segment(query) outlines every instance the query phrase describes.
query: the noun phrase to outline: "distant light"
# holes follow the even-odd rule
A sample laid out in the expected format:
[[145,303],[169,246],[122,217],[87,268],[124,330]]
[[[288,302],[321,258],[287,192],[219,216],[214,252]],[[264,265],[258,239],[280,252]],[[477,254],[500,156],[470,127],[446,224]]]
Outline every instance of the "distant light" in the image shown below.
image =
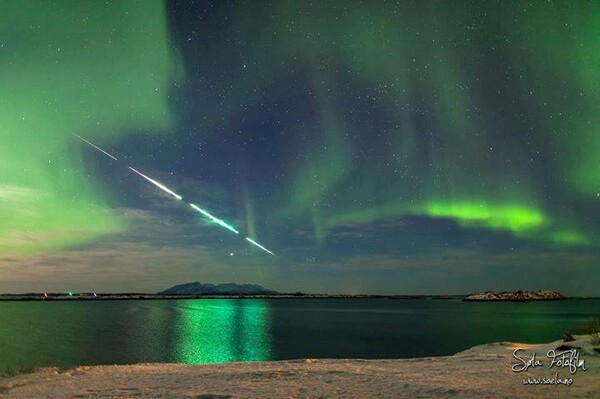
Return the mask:
[[234,255],[233,251],[232,253],[231,251],[230,256],[233,257]]
[[69,292],[69,294],[68,292],[69,296],[73,297],[71,296],[73,296],[73,292]]

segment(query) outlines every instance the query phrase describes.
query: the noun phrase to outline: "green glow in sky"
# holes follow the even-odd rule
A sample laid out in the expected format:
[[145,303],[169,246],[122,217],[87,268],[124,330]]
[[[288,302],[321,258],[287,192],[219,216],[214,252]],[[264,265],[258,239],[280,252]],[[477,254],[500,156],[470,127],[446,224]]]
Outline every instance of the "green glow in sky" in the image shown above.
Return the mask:
[[551,137],[556,160],[559,164],[560,185],[588,197],[594,197],[600,190],[600,117],[597,112],[600,99],[597,83],[600,79],[600,42],[599,38],[600,10],[595,3],[583,4],[579,7],[564,9],[564,4],[554,3],[544,7],[527,8],[524,18],[529,23],[517,24],[510,32],[513,45],[507,46],[506,51],[523,61],[523,79],[529,83],[523,89],[528,95],[530,108],[542,117],[538,119]]
[[[0,0],[0,268],[0,286],[40,287],[48,277],[60,288],[62,271],[90,285],[116,266],[108,286],[122,288],[126,281],[153,290],[200,277],[211,281],[261,282],[281,291],[325,287],[389,289],[413,289],[419,281],[432,282],[425,272],[414,278],[404,273],[408,266],[437,268],[436,263],[455,265],[445,254],[465,258],[463,272],[472,265],[484,266],[479,282],[488,281],[498,267],[524,265],[579,265],[586,268],[597,260],[600,243],[600,2],[448,1],[303,1],[291,0],[219,2],[204,8],[193,2],[157,0]],[[235,350],[208,354],[186,348],[181,358],[231,359]],[[75,132],[120,158],[116,162],[72,136]],[[148,183],[195,203],[203,207],[192,210],[187,203],[174,201]],[[243,238],[254,238],[279,256],[269,258]],[[225,319],[261,310],[219,309]],[[220,341],[230,343],[236,327],[226,326]],[[138,179],[126,166],[138,169],[151,180]],[[466,289],[474,288],[461,277],[456,284]],[[180,319],[193,326],[200,315]],[[560,281],[559,274],[548,273],[548,281]],[[195,327],[182,326],[182,338]]]
[[553,232],[550,236],[551,240],[557,244],[566,245],[575,245],[579,246],[592,244],[591,240],[583,234],[579,232],[570,230],[565,230]]
[[[189,69],[202,63],[205,52],[216,58],[195,77],[204,96],[192,97],[190,104],[207,118],[198,135],[226,131],[241,121],[245,109],[266,112],[256,88],[260,88],[274,104],[293,103],[289,110],[277,110],[285,145],[272,151],[278,162],[275,174],[283,177],[267,198],[261,198],[259,187],[247,187],[240,205],[248,236],[262,235],[267,224],[274,235],[297,223],[308,229],[318,245],[325,245],[331,229],[417,215],[454,220],[458,226],[510,233],[516,237],[567,246],[597,244],[597,227],[581,216],[569,218],[569,206],[586,208],[600,197],[600,120],[596,112],[600,99],[596,83],[600,80],[599,7],[554,5],[521,7],[520,2],[468,4],[420,2],[402,4],[358,2],[347,8],[335,2],[311,3],[283,0],[264,6],[243,3],[235,4],[236,26],[247,45],[237,65],[228,52],[211,52],[220,39],[209,45],[190,33],[186,56],[191,55]],[[71,137],[73,131],[103,146],[118,145],[130,132],[164,134],[173,126],[167,97],[182,66],[171,42],[163,0],[126,0],[115,2],[31,1],[7,0],[0,3],[0,254],[26,256],[77,245],[128,228],[122,219],[110,211],[112,192],[104,192],[86,172],[83,154],[90,150]],[[256,8],[274,16],[256,24]],[[211,220],[233,231],[232,226],[218,219]],[[289,74],[299,85],[290,87]],[[516,11],[524,17],[514,21]],[[210,75],[215,64],[218,74]]]
[[[562,5],[530,8],[531,19],[523,18],[508,29],[513,40],[503,42],[507,65],[498,66],[498,72],[507,69],[523,81],[513,82],[493,69],[496,65],[482,65],[482,40],[492,56],[498,32],[487,25],[503,22],[514,10],[487,3],[480,5],[491,17],[482,19],[483,10],[462,4],[447,6],[432,2],[403,4],[401,14],[393,4],[374,7],[365,3],[342,9],[323,3],[314,8],[300,2],[278,1],[277,18],[266,28],[257,48],[282,48],[290,58],[306,61],[311,84],[307,89],[316,106],[315,126],[302,126],[295,135],[302,137],[308,130],[310,139],[301,140],[301,155],[291,160],[284,207],[276,216],[311,219],[316,244],[324,245],[328,229],[414,215],[453,219],[464,228],[480,228],[509,232],[518,237],[562,245],[583,245],[595,242],[582,227],[584,221],[565,221],[554,202],[547,203],[547,175],[553,175],[562,191],[582,202],[596,199],[600,190],[600,126],[595,110],[600,99],[595,83],[600,79],[600,47],[597,37],[600,8],[564,15]],[[541,156],[548,164],[542,172],[531,170]],[[571,41],[584,36],[584,48],[573,48]],[[504,87],[505,92],[485,93],[486,87]],[[373,138],[370,144],[357,140],[367,133]],[[365,107],[359,110],[356,105],[362,101]],[[347,100],[351,92],[355,103]],[[572,24],[563,27],[565,18]]]
[[73,140],[72,132],[76,132],[104,145],[123,136],[127,130],[135,128],[158,131],[169,126],[171,122],[167,100],[167,92],[177,64],[168,40],[164,4],[159,0],[130,0],[115,2],[28,1],[8,0],[0,4],[0,116],[0,235],[0,254],[26,256],[85,242],[97,237],[125,229],[126,225],[106,208],[108,196],[94,188],[94,179],[85,174],[82,157],[83,147]]
[[466,202],[450,203],[431,202],[426,205],[425,214],[432,217],[449,218],[457,220],[460,225],[467,227],[480,227],[489,228],[495,230],[508,230],[514,232],[519,232],[534,229],[540,227],[544,222],[544,217],[539,211],[518,205],[501,205],[497,206],[486,204],[485,202],[477,203]]

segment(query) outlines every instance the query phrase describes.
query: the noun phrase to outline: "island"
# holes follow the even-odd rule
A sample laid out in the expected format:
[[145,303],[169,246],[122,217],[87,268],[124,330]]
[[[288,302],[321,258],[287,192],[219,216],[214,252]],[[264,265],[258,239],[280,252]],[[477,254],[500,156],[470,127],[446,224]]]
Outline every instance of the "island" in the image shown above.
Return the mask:
[[214,284],[206,283],[204,284],[197,281],[194,282],[176,285],[160,292],[156,295],[277,295],[281,294],[276,291],[268,289],[256,284],[240,284],[234,283]]
[[539,301],[563,300],[567,299],[564,295],[558,292],[546,290],[544,291],[541,290],[537,291],[522,291],[496,292],[488,291],[470,295],[464,298],[463,301],[507,301],[516,302]]

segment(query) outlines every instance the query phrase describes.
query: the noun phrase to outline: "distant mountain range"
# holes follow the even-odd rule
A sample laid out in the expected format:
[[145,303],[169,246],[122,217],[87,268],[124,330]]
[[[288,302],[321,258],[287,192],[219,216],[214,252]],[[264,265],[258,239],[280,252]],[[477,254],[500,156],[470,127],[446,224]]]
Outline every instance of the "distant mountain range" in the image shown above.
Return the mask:
[[271,295],[278,294],[278,291],[271,290],[255,284],[238,284],[234,283],[214,284],[205,284],[198,282],[192,282],[174,286],[158,293],[158,295],[231,295]]

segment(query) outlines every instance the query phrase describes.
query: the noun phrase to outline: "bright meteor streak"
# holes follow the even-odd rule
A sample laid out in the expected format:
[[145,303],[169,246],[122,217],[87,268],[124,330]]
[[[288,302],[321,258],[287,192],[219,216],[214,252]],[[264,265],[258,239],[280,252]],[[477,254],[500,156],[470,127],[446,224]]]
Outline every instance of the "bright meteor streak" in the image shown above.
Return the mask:
[[248,237],[246,237],[246,240],[264,251],[272,255],[276,255],[275,254],[266,248],[255,241]]
[[[232,226],[220,219],[214,216],[205,210],[192,203],[188,203],[191,207],[215,223],[229,230],[237,235],[239,232]],[[174,197],[178,200],[182,200],[182,197],[162,184],[137,170],[132,167],[128,166],[129,169],[135,173],[160,189]],[[86,139],[74,133],[73,135],[92,147],[114,160],[118,162],[118,159]],[[275,254],[249,237],[244,237],[247,241],[264,251],[274,256]]]
[[73,135],[86,143],[94,148],[99,151],[116,161],[118,160],[118,159],[109,153],[105,151],[99,147],[82,137],[74,133],[73,134]]
[[239,234],[239,233],[235,228],[221,220],[215,217],[203,209],[195,205],[190,203],[190,206],[194,209],[202,214],[207,217],[214,222],[227,229],[235,233],[235,234]]
[[178,200],[182,200],[182,196],[179,195],[166,187],[160,183],[154,180],[135,169],[131,167],[127,167],[131,170],[148,181],[153,184],[157,187],[166,192],[174,197]]

